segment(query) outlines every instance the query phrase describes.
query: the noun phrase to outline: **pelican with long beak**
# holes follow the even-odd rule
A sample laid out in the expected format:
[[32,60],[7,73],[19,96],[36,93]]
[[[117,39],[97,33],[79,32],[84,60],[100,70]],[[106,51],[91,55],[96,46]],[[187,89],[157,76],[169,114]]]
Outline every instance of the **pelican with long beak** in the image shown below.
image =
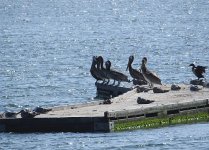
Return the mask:
[[97,59],[97,67],[98,71],[100,74],[100,76],[104,81],[107,80],[105,84],[108,84],[109,82],[109,77],[107,75],[108,72],[106,68],[104,68],[104,60],[102,56],[98,56]]
[[90,72],[93,78],[94,77],[96,79],[96,83],[100,80],[104,81],[103,80],[103,79],[98,71],[97,66],[96,68],[97,62],[97,57],[95,56],[93,56],[92,63],[90,70]]
[[115,84],[115,81],[118,81],[117,87],[118,86],[120,85],[120,82],[130,82],[127,75],[124,74],[115,70],[111,69],[111,63],[109,60],[105,62],[105,65],[108,72],[107,75],[109,78],[109,79],[113,79],[114,80],[113,85]]
[[147,63],[147,59],[145,56],[142,60],[142,64],[141,67],[142,73],[145,79],[149,84],[152,88],[153,86],[153,84],[157,84],[162,85],[160,78],[156,75],[147,69],[146,65]]
[[141,71],[141,69],[137,70],[137,69],[132,68],[132,64],[134,60],[134,56],[132,54],[129,58],[128,64],[126,70],[126,71],[129,70],[129,72],[132,78],[139,81],[145,81],[146,84],[146,81]]

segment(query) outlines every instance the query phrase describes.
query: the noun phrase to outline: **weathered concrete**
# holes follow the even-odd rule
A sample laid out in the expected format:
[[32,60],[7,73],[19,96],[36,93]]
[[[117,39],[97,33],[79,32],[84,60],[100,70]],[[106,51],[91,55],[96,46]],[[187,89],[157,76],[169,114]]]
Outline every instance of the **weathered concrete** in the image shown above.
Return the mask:
[[[110,104],[105,104],[101,101],[84,104],[79,104],[67,106],[54,107],[51,111],[45,114],[41,114],[32,119],[22,119],[19,114],[16,119],[0,119],[0,131],[13,132],[54,132],[62,131],[79,132],[106,132],[115,131],[117,123],[120,122],[120,126],[124,122],[128,127],[127,122],[134,121],[142,121],[148,118],[150,119],[163,118],[167,117],[172,123],[171,117],[185,115],[187,119],[189,115],[197,114],[201,112],[208,114],[209,110],[208,100],[209,98],[209,88],[202,88],[198,91],[190,91],[190,85],[178,85],[182,88],[177,91],[170,91],[171,85],[166,85],[160,87],[163,89],[170,90],[169,92],[163,93],[155,93],[151,90],[145,92],[137,93],[137,89],[134,89],[117,97],[111,99],[112,103]],[[155,101],[153,103],[147,104],[137,104],[137,97]]]

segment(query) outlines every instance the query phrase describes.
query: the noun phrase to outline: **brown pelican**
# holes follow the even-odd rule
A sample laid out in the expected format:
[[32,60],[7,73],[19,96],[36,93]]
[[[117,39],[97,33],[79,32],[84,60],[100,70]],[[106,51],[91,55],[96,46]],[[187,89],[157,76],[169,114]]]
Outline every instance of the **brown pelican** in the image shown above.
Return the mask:
[[103,79],[98,71],[97,66],[96,68],[97,62],[97,57],[95,56],[93,56],[92,63],[90,71],[91,75],[96,79],[96,82],[98,82],[98,80],[103,80]]
[[158,84],[162,85],[161,82],[160,78],[156,75],[147,69],[146,65],[147,61],[147,59],[145,56],[142,60],[142,64],[141,67],[142,73],[147,82],[149,83],[152,88],[153,86],[153,84]]
[[129,72],[132,78],[139,81],[145,81],[146,84],[146,81],[140,69],[139,70],[135,69],[132,68],[132,64],[134,59],[134,56],[133,55],[129,57],[128,66],[127,64],[126,72],[129,68]]
[[105,64],[106,68],[108,72],[107,75],[109,79],[113,79],[114,80],[113,85],[115,84],[115,81],[119,81],[118,82],[117,86],[119,86],[121,81],[127,82],[131,82],[128,80],[128,76],[124,75],[124,74],[119,72],[115,70],[112,70],[111,67],[111,62],[110,61],[106,61]]
[[202,66],[195,66],[193,63],[188,66],[192,66],[192,71],[197,78],[198,76],[198,81],[200,78],[204,78],[203,73],[205,73],[205,69],[208,67]]
[[102,64],[104,64],[104,60],[102,56],[98,56],[97,59],[97,69],[99,70],[97,70],[100,74],[100,75],[103,80],[107,79],[108,80],[106,84],[110,83],[109,82],[109,77],[107,75],[108,71],[105,67],[104,69],[104,65]]

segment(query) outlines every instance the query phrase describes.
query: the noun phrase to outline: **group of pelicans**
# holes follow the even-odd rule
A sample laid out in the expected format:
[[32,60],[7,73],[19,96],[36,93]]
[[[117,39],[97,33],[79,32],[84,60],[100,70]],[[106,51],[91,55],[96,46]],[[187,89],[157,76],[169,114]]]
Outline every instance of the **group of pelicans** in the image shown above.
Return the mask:
[[[121,81],[122,82],[131,82],[128,78],[128,76],[118,71],[111,69],[111,63],[109,60],[105,62],[105,68],[104,65],[104,61],[102,56],[93,56],[92,64],[91,67],[90,72],[92,76],[96,79],[96,82],[100,80],[103,81],[102,84],[109,84],[110,80],[114,81],[112,85],[119,86]],[[142,83],[149,84],[150,87],[153,88],[153,85],[156,84],[162,85],[161,80],[155,73],[150,71],[147,67],[147,59],[145,56],[142,60],[141,68],[139,69],[135,69],[131,66],[134,60],[134,56],[130,56],[129,59],[127,66],[126,71],[129,70],[130,76],[134,79],[132,80],[141,81],[138,83]],[[32,118],[40,114],[45,113],[52,110],[53,109],[48,109],[40,107],[36,107],[33,111],[26,110],[22,110],[18,112],[5,112],[2,114],[0,114],[0,118],[16,118],[17,115],[20,114],[21,118]],[[205,73],[205,71],[207,67],[203,66],[196,66],[193,64],[188,65],[192,67],[192,71],[199,81],[204,78],[203,73]],[[116,81],[119,83],[115,84],[115,82]]]
[[[104,61],[102,56],[93,56],[92,63],[90,71],[91,74],[96,80],[97,83],[99,80],[103,81],[102,84],[109,84],[110,80],[112,80],[114,81],[112,85],[115,85],[115,83],[116,80],[119,83],[115,86],[119,86],[120,84],[120,82],[131,82],[128,78],[128,76],[116,70],[111,69],[111,63],[109,60],[105,62],[105,68],[104,65]],[[154,84],[157,84],[162,85],[161,80],[155,73],[150,71],[147,67],[147,59],[145,56],[142,60],[141,67],[140,69],[134,69],[132,66],[132,64],[134,60],[134,56],[132,54],[129,58],[129,60],[127,66],[126,71],[129,70],[130,76],[136,81],[140,81],[140,83],[150,84],[148,85],[152,88]],[[205,73],[205,71],[207,67],[203,66],[195,66],[193,63],[188,66],[192,66],[192,71],[198,79],[199,80],[203,78],[204,78],[203,73]]]

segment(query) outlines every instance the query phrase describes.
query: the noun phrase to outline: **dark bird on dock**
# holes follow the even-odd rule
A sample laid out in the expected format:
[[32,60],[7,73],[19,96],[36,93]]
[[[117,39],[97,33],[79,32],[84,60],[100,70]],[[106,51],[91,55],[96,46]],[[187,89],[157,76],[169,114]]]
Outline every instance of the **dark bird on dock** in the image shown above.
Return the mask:
[[152,88],[153,86],[153,84],[157,84],[162,85],[160,78],[156,75],[147,69],[146,65],[147,63],[147,59],[145,56],[142,60],[142,64],[141,67],[142,73],[145,79],[150,85]]
[[8,111],[4,112],[5,113],[1,114],[1,118],[16,118],[16,116],[21,112],[6,112]]
[[182,88],[178,85],[174,84],[171,85],[171,90],[176,91],[180,90]]
[[126,72],[129,68],[129,72],[132,78],[139,81],[144,81],[145,85],[146,83],[146,81],[140,69],[139,70],[132,68],[132,64],[134,60],[134,56],[132,54],[129,58],[128,64],[126,70]]
[[113,102],[109,99],[107,99],[103,101],[103,104],[111,104]]
[[128,76],[122,73],[115,70],[111,69],[111,63],[109,60],[105,62],[105,65],[108,72],[107,71],[107,75],[109,79],[113,79],[114,80],[113,85],[115,84],[115,81],[118,81],[117,87],[118,86],[120,85],[120,82],[130,82],[130,79],[129,81]]
[[36,112],[31,112],[28,110],[21,110],[20,113],[21,117],[24,118],[33,118],[38,115],[41,114]]
[[154,87],[153,89],[153,93],[164,93],[169,92],[169,90],[158,88],[160,87]]
[[106,84],[110,83],[109,82],[109,77],[107,75],[108,71],[105,67],[104,69],[104,60],[102,56],[98,56],[97,59],[97,67],[99,74],[100,72],[100,77],[105,81],[103,83],[107,80]]
[[190,87],[190,91],[198,91],[202,89],[203,88],[201,88],[196,85],[191,85]]
[[37,107],[33,109],[33,112],[40,113],[41,114],[46,113],[52,110],[53,109],[48,109],[40,107]]
[[197,78],[198,76],[198,81],[200,78],[204,78],[203,73],[205,73],[205,70],[208,68],[204,66],[195,66],[193,63],[188,66],[192,66],[192,71]]
[[97,80],[95,81],[98,82],[98,80],[102,80],[103,82],[103,79],[100,74],[96,66],[97,65],[98,67],[97,61],[97,57],[95,56],[93,56],[92,63],[91,67],[90,72],[92,76],[93,77]]
[[153,100],[143,99],[145,98],[138,97],[137,99],[137,103],[140,104],[149,104],[155,102]]

